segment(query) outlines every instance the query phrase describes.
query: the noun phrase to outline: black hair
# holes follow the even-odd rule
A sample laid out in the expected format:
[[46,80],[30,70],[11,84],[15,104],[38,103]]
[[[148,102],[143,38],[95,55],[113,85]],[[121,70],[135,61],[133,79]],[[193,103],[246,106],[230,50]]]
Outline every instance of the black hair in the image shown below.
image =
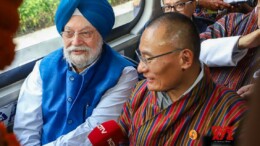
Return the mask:
[[166,32],[163,34],[165,39],[171,40],[174,36],[174,40],[175,40],[180,43],[174,44],[176,48],[177,47],[182,49],[185,48],[190,49],[194,54],[194,59],[198,61],[199,61],[200,49],[200,39],[199,34],[195,25],[192,21],[191,19],[184,15],[176,12],[172,12],[168,13],[165,13],[155,18],[147,24],[146,28],[153,27],[166,27]]

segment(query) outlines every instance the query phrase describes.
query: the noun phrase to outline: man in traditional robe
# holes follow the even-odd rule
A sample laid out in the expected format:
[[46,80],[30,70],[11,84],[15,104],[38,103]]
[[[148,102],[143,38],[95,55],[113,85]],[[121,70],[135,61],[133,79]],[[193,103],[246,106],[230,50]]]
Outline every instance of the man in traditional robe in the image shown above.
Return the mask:
[[200,38],[195,26],[189,18],[179,13],[166,13],[152,21],[146,28],[142,34],[139,48],[141,52],[136,54],[140,58],[140,62],[138,66],[138,72],[142,73],[146,79],[138,83],[132,93],[131,96],[124,106],[121,116],[119,118],[119,123],[126,138],[128,138],[130,145],[175,145],[179,146],[196,145],[201,145],[203,137],[208,136],[212,136],[214,132],[214,127],[229,129],[229,138],[233,138],[246,110],[245,101],[241,98],[233,91],[221,85],[216,85],[211,78],[207,66],[199,61],[200,49]]
[[14,131],[22,145],[31,145],[35,146],[42,145],[74,145],[89,145],[87,134],[98,124],[108,120],[117,119],[122,109],[123,104],[130,94],[131,90],[137,81],[137,73],[132,63],[125,59],[102,40],[111,32],[115,18],[112,8],[107,0],[62,0],[57,10],[55,18],[56,26],[58,31],[61,35],[65,46],[48,55],[41,60],[37,62],[32,72],[26,79],[21,88],[16,113],[14,127]]
[[260,21],[259,8],[260,4],[259,0],[258,0],[258,4],[253,11],[247,14],[237,13],[232,13],[225,16],[220,19],[215,23],[207,28],[205,32],[200,35],[202,43],[201,50],[203,52],[200,57],[205,63],[211,67],[211,73],[213,77],[213,80],[220,84],[224,85],[232,89],[237,90],[243,85],[250,83],[253,76],[253,67],[256,61],[259,56],[257,56],[257,51],[260,45],[260,31],[258,28],[260,25]]

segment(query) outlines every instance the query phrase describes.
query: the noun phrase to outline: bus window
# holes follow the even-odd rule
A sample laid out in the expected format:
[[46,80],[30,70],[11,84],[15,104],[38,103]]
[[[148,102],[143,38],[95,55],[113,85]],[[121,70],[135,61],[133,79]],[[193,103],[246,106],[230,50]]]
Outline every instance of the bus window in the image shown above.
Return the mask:
[[[5,68],[5,70],[0,71],[0,88],[4,86],[19,80],[25,77],[30,72],[35,61],[43,57],[53,51],[62,46],[62,42],[61,38],[56,29],[54,22],[54,18],[56,10],[60,0],[23,0],[23,2],[19,9],[20,19],[20,27],[13,41],[16,43],[16,53],[15,58],[10,66]],[[116,18],[113,30],[116,30],[105,40],[108,42],[121,36],[129,33],[136,23],[136,17],[133,11],[134,9],[133,0],[108,0],[113,7]],[[4,74],[5,73],[12,70],[20,70],[20,76],[19,78],[10,76],[10,73]],[[31,64],[31,65],[23,69],[23,65],[28,65]],[[24,76],[21,72],[22,70],[26,70]],[[13,75],[17,73],[12,73]],[[5,77],[10,77],[10,79]]]

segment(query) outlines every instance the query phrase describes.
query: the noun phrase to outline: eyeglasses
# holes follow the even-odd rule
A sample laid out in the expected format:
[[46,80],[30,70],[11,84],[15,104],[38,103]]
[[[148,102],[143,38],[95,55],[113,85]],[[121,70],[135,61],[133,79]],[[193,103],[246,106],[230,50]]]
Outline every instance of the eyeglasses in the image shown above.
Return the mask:
[[184,49],[177,49],[173,50],[169,52],[164,53],[162,54],[147,58],[144,58],[136,49],[135,52],[139,60],[143,62],[143,63],[147,65],[147,64],[151,62],[151,60],[155,59],[156,58],[161,57],[172,53],[176,53],[175,52],[183,50]]
[[88,31],[80,32],[68,31],[64,31],[60,33],[62,34],[61,35],[66,38],[73,38],[76,34],[82,38],[85,39],[91,38],[93,36],[93,32],[95,31]]
[[164,12],[171,12],[172,10],[177,11],[182,11],[184,9],[185,5],[191,4],[193,1],[186,1],[188,2],[183,2],[177,3],[173,5],[166,5],[162,6],[163,13]]

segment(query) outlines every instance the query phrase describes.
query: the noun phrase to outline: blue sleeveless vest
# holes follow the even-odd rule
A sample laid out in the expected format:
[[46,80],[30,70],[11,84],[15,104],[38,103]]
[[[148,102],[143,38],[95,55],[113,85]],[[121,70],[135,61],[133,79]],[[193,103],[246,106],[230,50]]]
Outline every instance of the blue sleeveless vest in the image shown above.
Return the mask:
[[63,48],[59,49],[50,54],[43,59],[40,64],[40,75],[43,81],[42,86],[43,93],[42,98],[42,113],[43,117],[42,140],[42,144],[46,144],[54,140],[60,136],[68,133],[84,122],[91,115],[93,110],[99,102],[103,94],[109,89],[117,84],[123,70],[127,66],[133,66],[133,64],[126,60],[118,53],[112,50],[108,45],[104,44],[102,54],[98,61],[87,70],[87,72],[81,75],[71,71],[69,65],[63,57]]

